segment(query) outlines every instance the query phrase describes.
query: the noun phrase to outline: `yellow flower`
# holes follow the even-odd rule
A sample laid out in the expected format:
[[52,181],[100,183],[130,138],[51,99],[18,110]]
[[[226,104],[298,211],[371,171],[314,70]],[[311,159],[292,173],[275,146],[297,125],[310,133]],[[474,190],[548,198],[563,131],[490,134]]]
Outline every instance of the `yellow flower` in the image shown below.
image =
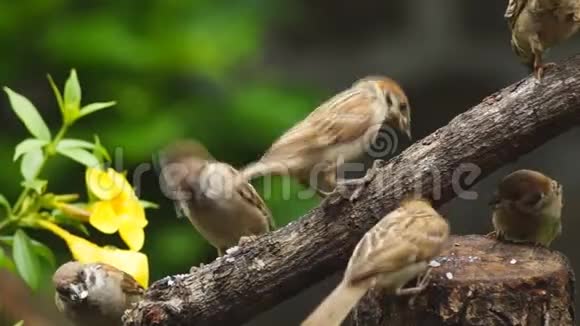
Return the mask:
[[76,236],[61,228],[55,224],[41,219],[38,224],[42,227],[52,232],[63,239],[67,244],[75,260],[84,263],[104,263],[115,267],[125,272],[134,277],[136,281],[144,287],[147,287],[149,274],[148,259],[146,255],[142,253],[127,250],[123,250],[112,247],[101,247],[83,238]]
[[91,215],[89,219],[90,224],[101,232],[108,234],[114,233],[118,231],[121,237],[131,250],[138,251],[141,249],[144,243],[144,228],[148,223],[145,216],[144,209],[134,192],[132,187],[123,175],[110,168],[105,171],[97,168],[89,168],[86,172],[86,182],[90,192],[96,196],[99,200],[90,207]]

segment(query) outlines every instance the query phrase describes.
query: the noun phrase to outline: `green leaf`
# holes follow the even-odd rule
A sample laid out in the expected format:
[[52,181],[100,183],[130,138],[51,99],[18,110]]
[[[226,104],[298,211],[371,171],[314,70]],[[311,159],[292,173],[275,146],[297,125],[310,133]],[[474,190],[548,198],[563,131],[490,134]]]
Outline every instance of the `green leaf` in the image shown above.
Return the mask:
[[25,188],[34,190],[37,194],[42,194],[46,188],[47,182],[49,181],[45,180],[37,179],[33,179],[31,180],[26,180],[22,182],[21,181],[21,186],[25,187]]
[[157,209],[159,208],[159,205],[155,203],[143,200],[139,200],[139,201],[143,208],[148,209],[148,208]]
[[68,78],[65,84],[64,93],[64,115],[65,121],[69,122],[73,121],[79,117],[80,106],[81,100],[81,90],[76,71],[72,69]]
[[4,268],[9,270],[11,271],[15,271],[15,267],[14,263],[10,258],[4,251],[1,247],[0,250],[0,269]]
[[15,149],[15,153],[13,159],[15,161],[21,156],[33,150],[40,149],[45,145],[48,144],[48,141],[41,139],[28,138],[18,144]]
[[11,205],[4,195],[0,194],[0,206],[5,208],[7,215],[9,215],[13,212],[12,211]]
[[20,229],[15,233],[13,247],[13,257],[17,270],[26,283],[33,289],[37,289],[39,284],[40,272],[40,263],[38,257],[34,252],[32,242],[25,232]]
[[83,107],[80,111],[80,113],[79,118],[90,114],[97,111],[114,106],[117,103],[114,101],[111,101],[107,102],[102,102],[92,103]]
[[25,97],[13,91],[9,87],[4,87],[4,90],[8,95],[12,108],[21,121],[22,121],[30,133],[37,138],[50,141],[51,137],[50,131],[34,105]]
[[41,242],[34,240],[31,241],[33,251],[34,251],[36,255],[44,259],[49,263],[51,267],[55,267],[56,265],[56,259],[54,254],[52,250],[47,246]]
[[99,165],[99,160],[91,153],[84,149],[80,148],[57,148],[57,152],[64,156],[68,157],[88,167],[94,167]]
[[13,326],[24,326],[24,320],[19,320],[21,321],[16,322]]
[[[45,245],[37,240],[31,239],[31,241],[34,251],[41,257],[45,258],[48,262],[52,264],[52,261],[55,261],[54,255],[52,254],[52,250],[50,253],[46,252],[46,248],[47,249],[51,250]],[[14,242],[14,236],[0,236],[0,243],[10,247],[13,246]]]
[[57,86],[52,78],[50,74],[48,75],[47,75],[49,82],[50,85],[52,89],[57,100],[58,105],[60,110],[64,117],[64,103],[62,95],[59,90]]
[[[56,259],[53,252],[49,247],[38,241],[30,238],[33,251],[40,257],[43,258],[53,267],[56,265]],[[15,237],[11,236],[2,236],[0,239],[0,243],[9,246],[13,246]]]
[[89,149],[93,149],[95,148],[95,144],[83,140],[71,139],[64,139],[60,141],[59,141],[56,147],[57,151],[60,149],[80,148]]
[[41,149],[36,149],[26,153],[23,157],[21,163],[20,170],[25,180],[32,180],[36,178],[43,163],[44,159],[43,153]]

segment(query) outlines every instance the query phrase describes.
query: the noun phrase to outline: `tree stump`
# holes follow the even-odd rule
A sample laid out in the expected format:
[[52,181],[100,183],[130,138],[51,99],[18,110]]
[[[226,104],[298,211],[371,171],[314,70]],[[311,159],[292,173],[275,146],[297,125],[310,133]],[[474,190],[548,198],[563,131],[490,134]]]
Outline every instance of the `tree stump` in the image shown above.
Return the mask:
[[566,257],[553,250],[537,247],[499,242],[483,236],[473,235],[469,236],[453,236],[441,255],[434,260],[429,284],[425,291],[413,299],[406,297],[393,297],[382,294],[380,290],[370,290],[353,311],[350,317],[352,325],[376,326],[419,325],[490,325],[557,326],[574,325],[575,321],[574,306],[574,274]]

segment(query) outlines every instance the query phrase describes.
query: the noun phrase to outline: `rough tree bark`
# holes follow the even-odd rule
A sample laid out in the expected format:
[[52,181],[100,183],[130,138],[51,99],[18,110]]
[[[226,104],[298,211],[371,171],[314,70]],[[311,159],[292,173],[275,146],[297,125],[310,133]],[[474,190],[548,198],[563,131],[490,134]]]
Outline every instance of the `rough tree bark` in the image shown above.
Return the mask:
[[379,290],[371,290],[352,311],[352,326],[393,326],[484,325],[488,326],[513,325],[549,325],[574,326],[574,274],[567,259],[560,253],[547,249],[524,245],[501,243],[483,236],[457,236],[451,238],[441,255],[433,261],[440,265],[431,269],[429,286],[417,298],[387,296]]
[[[454,197],[459,184],[476,182],[498,168],[541,145],[580,122],[580,54],[550,70],[540,84],[532,77],[516,83],[486,98],[478,105],[453,119],[449,124],[423,139],[418,141],[388,163],[376,164],[371,181],[363,190],[357,200],[351,201],[337,193],[330,196],[322,206],[314,209],[297,221],[242,247],[191,274],[164,278],[154,283],[147,292],[145,300],[125,314],[125,325],[238,325],[340,269],[344,268],[352,250],[362,235],[387,213],[396,207],[403,196],[414,191],[433,198],[436,207]],[[470,172],[481,171],[476,177]]]

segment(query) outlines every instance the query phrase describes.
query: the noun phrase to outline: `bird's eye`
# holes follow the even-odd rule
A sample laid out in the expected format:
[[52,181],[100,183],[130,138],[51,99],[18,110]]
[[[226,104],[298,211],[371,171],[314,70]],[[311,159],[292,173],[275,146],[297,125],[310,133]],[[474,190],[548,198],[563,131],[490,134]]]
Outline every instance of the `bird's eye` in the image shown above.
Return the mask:
[[392,106],[393,105],[393,101],[391,97],[391,94],[387,93],[386,96],[386,102],[388,106]]
[[403,102],[403,103],[400,104],[400,111],[404,112],[405,111],[408,109],[408,104]]

